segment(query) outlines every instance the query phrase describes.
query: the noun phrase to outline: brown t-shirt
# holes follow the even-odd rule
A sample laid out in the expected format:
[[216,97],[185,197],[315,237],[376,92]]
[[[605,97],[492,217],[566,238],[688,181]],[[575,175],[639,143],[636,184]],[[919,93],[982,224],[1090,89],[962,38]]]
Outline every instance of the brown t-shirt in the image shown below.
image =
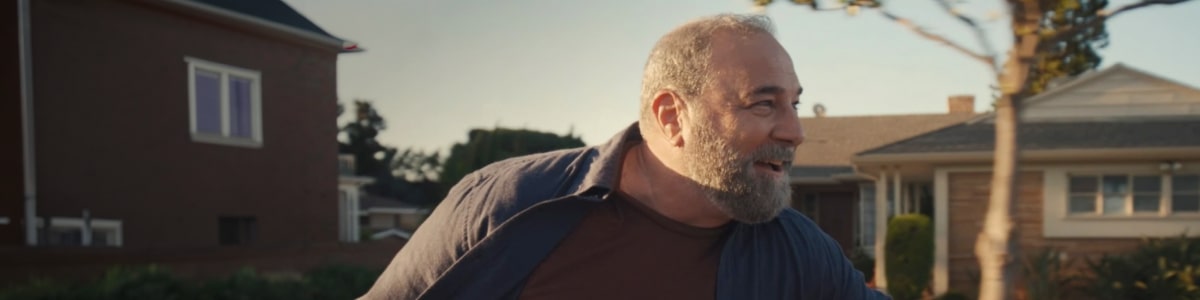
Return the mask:
[[532,273],[525,283],[520,299],[713,299],[722,240],[726,228],[698,228],[671,220],[625,194],[616,192],[606,201],[592,210],[575,230],[565,238],[559,244]]

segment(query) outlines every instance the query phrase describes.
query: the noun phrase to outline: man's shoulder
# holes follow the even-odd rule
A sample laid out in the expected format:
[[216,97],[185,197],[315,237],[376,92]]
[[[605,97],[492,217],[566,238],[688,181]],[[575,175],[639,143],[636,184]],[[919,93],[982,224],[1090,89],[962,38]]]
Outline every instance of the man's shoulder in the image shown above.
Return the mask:
[[821,231],[820,227],[811,219],[793,208],[785,208],[778,216],[779,221],[786,226],[804,231]]
[[582,179],[588,172],[597,150],[593,147],[581,147],[520,156],[497,161],[469,174],[456,184],[447,200],[455,202],[457,206],[473,207],[492,214],[503,219],[540,202],[560,197],[576,191]]
[[474,172],[470,175],[494,183],[516,183],[528,181],[536,181],[544,183],[551,181],[558,181],[575,174],[581,175],[586,172],[595,151],[594,147],[580,147],[578,148],[564,149],[520,156],[504,159],[490,164]]

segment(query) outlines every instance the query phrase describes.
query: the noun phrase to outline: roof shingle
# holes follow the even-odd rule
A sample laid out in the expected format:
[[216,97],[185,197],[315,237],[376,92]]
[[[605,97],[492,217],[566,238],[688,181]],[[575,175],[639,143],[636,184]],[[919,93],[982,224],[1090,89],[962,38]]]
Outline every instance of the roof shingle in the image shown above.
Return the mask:
[[[1151,120],[1129,121],[1050,123],[1022,123],[1018,128],[1019,143],[1022,150],[1085,149],[1144,148],[1179,147],[1200,147],[1200,119],[1177,120]],[[883,154],[982,151],[990,151],[994,148],[995,132],[993,124],[981,122],[972,124],[961,124],[874,149],[864,152],[860,155]]]
[[969,120],[980,115],[965,113],[956,114],[937,114],[895,115],[801,118],[801,123],[806,135],[804,143],[798,146],[793,165],[798,166],[849,166],[851,158],[857,153]]
[[191,0],[198,2],[252,16],[298,29],[341,40],[328,33],[306,17],[281,0]]

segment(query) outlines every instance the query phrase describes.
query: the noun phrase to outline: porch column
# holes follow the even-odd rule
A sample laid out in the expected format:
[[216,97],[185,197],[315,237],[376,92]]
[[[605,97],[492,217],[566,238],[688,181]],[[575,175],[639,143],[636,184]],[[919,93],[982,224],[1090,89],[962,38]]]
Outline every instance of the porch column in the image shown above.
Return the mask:
[[941,295],[948,291],[949,282],[948,257],[948,213],[948,196],[949,192],[947,171],[942,169],[935,170],[934,189],[934,201],[933,213],[935,254],[933,278],[933,289],[934,295]]
[[903,186],[901,183],[901,177],[898,166],[894,171],[893,184],[894,189],[893,192],[893,200],[895,205],[893,207],[894,211],[894,215],[899,215],[905,212],[905,211],[901,209],[905,202],[903,198]]
[[874,279],[876,286],[879,290],[886,291],[886,284],[885,268],[886,260],[884,251],[886,240],[888,214],[887,197],[888,199],[887,186],[887,169],[884,167],[875,183],[875,243],[874,250],[875,266]]

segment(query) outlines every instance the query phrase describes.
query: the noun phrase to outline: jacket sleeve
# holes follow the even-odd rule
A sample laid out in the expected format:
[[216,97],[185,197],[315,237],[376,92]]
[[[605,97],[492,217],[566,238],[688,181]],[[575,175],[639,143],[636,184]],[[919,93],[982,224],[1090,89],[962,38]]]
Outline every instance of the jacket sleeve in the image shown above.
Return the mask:
[[820,234],[823,237],[826,256],[828,263],[824,264],[827,268],[826,273],[831,282],[832,289],[825,289],[826,295],[820,299],[892,299],[879,291],[873,289],[868,286],[862,272],[856,269],[853,264],[844,254],[838,243],[826,234]]
[[434,283],[442,274],[466,252],[486,235],[486,226],[483,226],[485,200],[476,199],[485,195],[483,178],[477,172],[467,176],[452,188],[445,199],[434,209],[432,213],[397,254],[369,291],[359,299],[415,299]]

